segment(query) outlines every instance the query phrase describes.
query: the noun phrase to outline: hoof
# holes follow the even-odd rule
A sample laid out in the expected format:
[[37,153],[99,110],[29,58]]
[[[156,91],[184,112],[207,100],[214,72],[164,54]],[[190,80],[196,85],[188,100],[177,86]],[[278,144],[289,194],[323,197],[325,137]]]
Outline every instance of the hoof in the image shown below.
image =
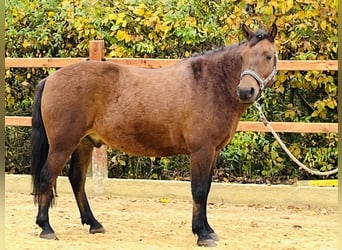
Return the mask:
[[58,239],[55,234],[56,233],[44,233],[46,234],[41,233],[40,236],[40,238],[51,240],[58,240]]
[[88,231],[93,234],[100,233],[105,233],[105,229],[102,227],[98,228],[92,228]]
[[208,239],[206,240],[199,240],[197,241],[197,245],[203,247],[213,247],[217,246],[217,245],[213,239]]
[[219,241],[219,238],[217,234],[215,233],[209,233],[209,237],[210,236],[212,240],[217,241]]

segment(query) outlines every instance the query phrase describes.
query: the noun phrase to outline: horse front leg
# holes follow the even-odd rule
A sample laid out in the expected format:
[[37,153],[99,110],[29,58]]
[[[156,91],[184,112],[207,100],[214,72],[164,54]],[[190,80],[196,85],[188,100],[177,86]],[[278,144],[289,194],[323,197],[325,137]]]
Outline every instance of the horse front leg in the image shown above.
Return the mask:
[[[211,227],[208,222],[207,217],[206,215],[205,218],[205,225],[206,229],[208,232],[210,237],[215,241],[219,241],[219,237],[218,236]],[[212,179],[213,175],[214,167],[216,166],[217,154],[215,158],[215,159],[211,168],[211,169],[208,181],[208,187],[207,194],[209,194],[211,186]],[[206,209],[205,213],[207,216],[207,204],[205,207]]]
[[89,233],[103,233],[106,231],[103,227],[95,218],[91,210],[85,191],[85,185],[87,170],[92,158],[93,145],[88,139],[84,139],[81,143],[75,150],[72,154],[71,158],[69,174],[69,180],[71,184],[76,201],[80,212],[81,220],[82,224],[86,224],[90,226]]
[[202,150],[191,154],[190,158],[191,172],[191,188],[193,200],[193,206],[192,229],[193,233],[198,235],[197,245],[202,246],[208,246],[206,247],[216,246],[215,240],[218,240],[218,238],[214,231],[210,226],[207,219],[207,200],[210,189],[213,170],[214,164],[216,160],[216,154],[214,150]]

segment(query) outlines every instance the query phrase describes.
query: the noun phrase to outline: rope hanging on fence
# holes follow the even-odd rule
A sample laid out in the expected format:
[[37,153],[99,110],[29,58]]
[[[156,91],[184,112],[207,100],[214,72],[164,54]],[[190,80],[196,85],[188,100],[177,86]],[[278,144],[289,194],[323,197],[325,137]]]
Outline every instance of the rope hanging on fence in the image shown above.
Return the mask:
[[290,151],[282,141],[278,135],[272,127],[266,118],[263,112],[262,111],[260,104],[257,102],[256,101],[255,105],[258,111],[259,111],[259,115],[261,120],[264,124],[271,132],[278,142],[282,148],[295,163],[301,168],[310,173],[314,175],[326,176],[334,174],[338,172],[338,168],[329,171],[323,172],[319,171],[310,169],[299,161]]

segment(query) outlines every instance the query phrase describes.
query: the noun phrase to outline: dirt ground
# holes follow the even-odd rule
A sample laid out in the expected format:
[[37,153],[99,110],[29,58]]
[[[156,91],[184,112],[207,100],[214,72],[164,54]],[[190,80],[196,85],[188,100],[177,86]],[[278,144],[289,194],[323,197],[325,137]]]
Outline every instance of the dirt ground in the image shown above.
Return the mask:
[[[90,204],[96,217],[106,229],[107,233],[93,235],[88,233],[88,226],[81,226],[78,210],[72,194],[61,194],[57,199],[57,205],[50,210],[50,222],[60,240],[44,240],[39,238],[40,228],[35,225],[36,208],[33,204],[33,197],[26,193],[13,193],[5,192],[5,210],[6,214],[5,235],[6,249],[139,249],[195,249],[197,238],[191,232],[192,201],[174,200],[165,198],[155,199],[130,198],[106,196],[89,197]],[[215,249],[266,249],[301,250],[308,249],[323,250],[337,249],[338,217],[337,209],[301,207],[267,206],[255,204],[246,205],[232,204],[209,204],[208,217],[211,224],[220,238]]]

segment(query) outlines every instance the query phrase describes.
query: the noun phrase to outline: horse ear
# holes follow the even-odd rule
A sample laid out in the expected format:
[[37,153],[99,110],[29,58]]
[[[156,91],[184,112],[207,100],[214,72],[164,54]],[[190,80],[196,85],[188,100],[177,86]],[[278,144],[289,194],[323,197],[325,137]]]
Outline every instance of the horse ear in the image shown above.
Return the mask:
[[277,27],[275,23],[273,23],[268,33],[269,38],[270,38],[273,42],[277,34]]
[[241,26],[243,33],[244,36],[248,41],[252,39],[254,35],[254,32],[249,29],[246,24],[243,23]]

